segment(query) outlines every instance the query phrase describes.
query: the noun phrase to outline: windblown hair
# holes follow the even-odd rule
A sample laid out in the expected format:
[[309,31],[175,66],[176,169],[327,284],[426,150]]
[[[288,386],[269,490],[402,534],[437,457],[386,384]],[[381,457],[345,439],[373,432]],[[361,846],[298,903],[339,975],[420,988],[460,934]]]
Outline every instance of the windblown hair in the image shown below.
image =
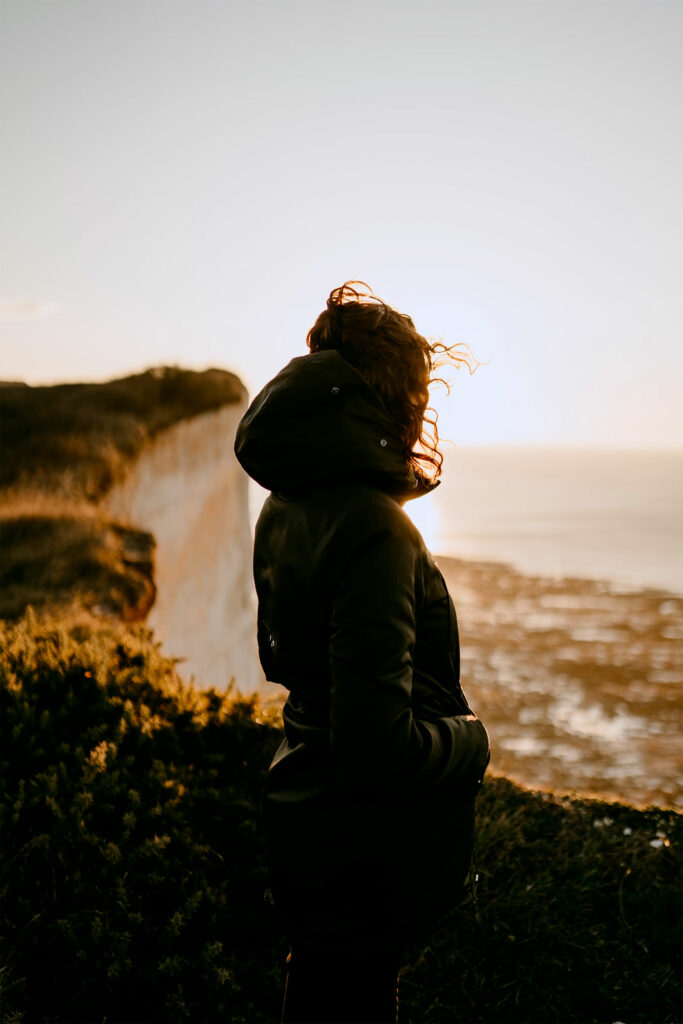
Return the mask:
[[331,292],[324,310],[308,333],[306,340],[311,353],[334,348],[353,365],[376,391],[398,426],[407,462],[415,473],[434,482],[441,474],[443,456],[440,450],[436,410],[429,408],[430,386],[440,382],[449,390],[448,381],[433,375],[435,370],[449,363],[458,368],[465,365],[472,374],[477,364],[466,345],[445,346],[441,341],[430,341],[418,333],[411,318],[386,305],[363,281],[349,281]]

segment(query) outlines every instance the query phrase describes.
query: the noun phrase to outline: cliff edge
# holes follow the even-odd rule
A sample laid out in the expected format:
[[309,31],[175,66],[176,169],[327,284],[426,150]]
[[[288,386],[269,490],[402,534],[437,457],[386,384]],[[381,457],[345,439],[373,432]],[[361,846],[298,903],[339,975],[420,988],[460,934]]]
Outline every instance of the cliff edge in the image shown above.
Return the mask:
[[157,435],[136,460],[125,477],[108,492],[101,504],[107,515],[151,532],[156,542],[155,577],[157,596],[146,619],[171,656],[182,658],[182,674],[192,674],[201,685],[224,688],[231,678],[243,693],[257,689],[262,678],[255,645],[255,621],[252,594],[251,541],[248,511],[248,480],[233,455],[235,431],[246,406],[244,401],[181,422]]
[[154,630],[166,653],[182,661],[181,671],[200,686],[224,688],[232,681],[242,693],[256,690],[263,681],[256,650],[251,578],[251,543],[248,508],[248,482],[233,454],[234,433],[247,404],[246,390],[234,374],[214,369],[199,373],[169,367],[101,384],[73,384],[36,388],[13,384],[0,388],[4,454],[0,471],[0,526],[2,541],[0,617],[15,618],[30,604],[39,612],[81,607],[96,616],[146,622]]

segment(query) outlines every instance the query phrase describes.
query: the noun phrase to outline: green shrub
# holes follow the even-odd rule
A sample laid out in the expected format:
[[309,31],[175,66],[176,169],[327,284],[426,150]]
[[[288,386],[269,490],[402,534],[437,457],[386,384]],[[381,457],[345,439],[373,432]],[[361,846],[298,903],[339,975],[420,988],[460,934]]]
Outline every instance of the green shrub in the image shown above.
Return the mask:
[[680,953],[681,947],[680,879],[681,815],[654,808],[643,811],[625,804],[529,791],[504,778],[494,776],[486,781],[478,799],[477,852],[480,886],[478,915],[469,902],[451,914],[425,950],[412,951],[418,963],[404,975],[401,988],[402,1022],[489,1022],[493,1024],[610,1024],[621,1021],[633,1024],[682,1021]]
[[255,721],[255,703],[191,689],[178,679],[172,661],[163,657],[146,632],[75,623],[69,629],[35,622],[30,616],[2,633],[2,878],[5,1009],[24,1011],[26,1021],[161,1021],[268,1020],[276,1014],[267,997],[279,1000],[278,930],[263,896],[266,880],[257,820],[263,774],[279,736],[275,727]]

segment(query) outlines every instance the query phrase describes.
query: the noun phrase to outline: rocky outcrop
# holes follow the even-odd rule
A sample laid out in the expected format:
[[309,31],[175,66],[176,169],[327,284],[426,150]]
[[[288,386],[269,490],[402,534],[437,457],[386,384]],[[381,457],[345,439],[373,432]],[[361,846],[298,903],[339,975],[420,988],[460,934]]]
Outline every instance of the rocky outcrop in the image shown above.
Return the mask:
[[234,457],[233,448],[236,427],[244,411],[246,399],[182,421],[154,436],[130,467],[124,479],[105,495],[101,506],[106,515],[152,533],[156,541],[155,570],[156,599],[146,620],[162,643],[165,652],[181,660],[180,669],[187,678],[193,675],[198,686],[224,688],[231,682],[244,694],[259,689],[264,681],[258,661],[255,638],[255,613],[251,568],[251,537],[248,509],[248,480]]

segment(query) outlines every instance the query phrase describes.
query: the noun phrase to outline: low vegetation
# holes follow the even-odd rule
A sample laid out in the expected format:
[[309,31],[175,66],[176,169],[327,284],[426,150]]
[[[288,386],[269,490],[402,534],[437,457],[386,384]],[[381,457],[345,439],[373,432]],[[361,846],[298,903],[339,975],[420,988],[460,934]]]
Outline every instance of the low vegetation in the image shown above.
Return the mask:
[[2,428],[2,459],[0,463],[0,618],[18,618],[30,604],[38,612],[63,610],[75,606],[130,621],[143,621],[154,600],[153,560],[154,540],[149,534],[103,517],[97,504],[126,471],[154,435],[182,420],[243,399],[246,393],[239,379],[232,373],[215,369],[199,372],[163,367],[118,380],[100,383],[31,387],[20,384],[0,385],[0,412]]
[[2,419],[3,457],[0,467],[0,488],[8,498],[27,489],[33,494],[44,492],[71,500],[97,501],[110,489],[152,436],[184,419],[214,410],[245,397],[243,385],[233,373],[218,369],[196,372],[173,367],[160,367],[129,377],[102,383],[80,383],[41,387],[11,384],[0,387],[0,415]]
[[[2,805],[2,1003],[5,1022],[261,1022],[278,1020],[285,944],[272,907],[263,897],[266,880],[258,807],[266,768],[280,731],[255,702],[186,686],[143,628],[103,623],[80,616],[53,622],[29,614],[0,634]],[[479,801],[478,856],[481,878],[479,911],[468,902],[446,920],[427,948],[412,950],[401,980],[401,1022],[410,1022],[673,1022],[680,1019],[678,953],[680,816],[672,812],[531,792],[495,775],[485,783]]]
[[264,769],[277,741],[276,729],[257,720],[254,703],[186,687],[144,630],[75,619],[69,626],[39,623],[31,615],[1,633],[2,810],[3,1006],[10,1020],[62,1022],[272,1020],[272,1001],[279,986],[276,930],[265,893],[263,854],[258,825],[258,804]]
[[672,811],[640,810],[624,804],[529,791],[500,776],[485,782],[478,805],[479,913],[469,904],[458,909],[419,957],[416,969],[405,974],[402,986],[404,1022],[478,1022],[528,1024],[587,1024],[679,1022],[682,1018],[680,954],[681,942],[680,868],[681,816]]
[[112,522],[85,509],[79,512],[34,513],[0,517],[0,619],[18,618],[29,604],[40,613],[47,609],[52,614],[79,606],[128,621],[143,621],[153,603],[156,592],[153,575],[154,538],[148,532]]

